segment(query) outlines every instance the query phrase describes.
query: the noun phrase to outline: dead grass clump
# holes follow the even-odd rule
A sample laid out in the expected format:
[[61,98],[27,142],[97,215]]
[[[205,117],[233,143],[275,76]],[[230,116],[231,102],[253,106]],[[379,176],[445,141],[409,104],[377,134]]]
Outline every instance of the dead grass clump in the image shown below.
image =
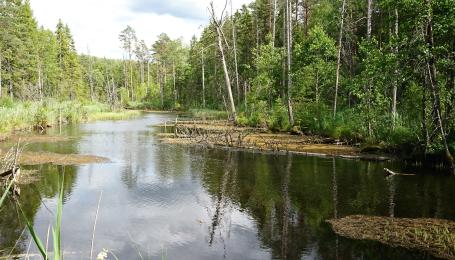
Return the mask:
[[339,235],[353,239],[377,241],[384,244],[395,247],[399,246],[410,249],[414,249],[424,251],[429,253],[436,257],[447,259],[455,259],[455,222],[446,220],[434,219],[412,219],[364,216],[357,215],[351,216],[341,219],[328,220],[327,222],[331,224],[334,231]]
[[64,142],[69,141],[72,139],[70,137],[60,136],[37,135],[36,135],[14,135],[10,136],[9,140],[14,142],[18,142],[19,140],[24,143],[49,143]]
[[96,163],[101,163],[110,162],[107,158],[96,156],[90,155],[68,154],[62,154],[46,152],[23,152],[20,158],[19,163],[25,165],[33,165],[50,164],[66,166],[71,165],[80,165]]

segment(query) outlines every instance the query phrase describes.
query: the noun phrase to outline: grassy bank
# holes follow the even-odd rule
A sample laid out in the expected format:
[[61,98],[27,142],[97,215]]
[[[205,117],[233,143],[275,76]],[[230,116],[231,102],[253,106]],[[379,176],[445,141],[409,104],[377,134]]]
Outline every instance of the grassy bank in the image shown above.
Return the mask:
[[13,131],[22,130],[30,130],[40,128],[52,127],[60,123],[65,124],[70,124],[98,120],[114,120],[125,119],[138,116],[141,112],[121,109],[113,110],[107,105],[99,103],[82,103],[74,101],[70,101],[58,102],[54,100],[47,100],[40,102],[18,102],[3,98],[0,102],[0,134],[7,134]]
[[[392,154],[402,159],[413,163],[418,162],[428,164],[432,166],[442,166],[446,163],[444,147],[441,138],[436,138],[425,147],[425,140],[421,137],[420,122],[413,117],[397,118],[394,128],[389,115],[385,112],[381,115],[377,115],[376,120],[371,121],[371,129],[368,123],[368,119],[362,110],[350,109],[340,110],[334,118],[332,108],[327,106],[309,103],[309,104],[295,106],[294,110],[295,124],[291,126],[288,119],[287,108],[279,103],[275,103],[270,110],[267,103],[260,101],[249,107],[248,112],[242,111],[238,112],[236,124],[238,126],[265,128],[273,132],[288,132],[304,134],[310,136],[318,136],[335,140],[339,143],[355,146],[369,153]],[[452,123],[447,123],[447,141],[450,151],[455,154],[455,130]],[[208,117],[206,118],[217,117],[218,113],[225,113],[209,110],[190,110],[191,114],[199,118]]]

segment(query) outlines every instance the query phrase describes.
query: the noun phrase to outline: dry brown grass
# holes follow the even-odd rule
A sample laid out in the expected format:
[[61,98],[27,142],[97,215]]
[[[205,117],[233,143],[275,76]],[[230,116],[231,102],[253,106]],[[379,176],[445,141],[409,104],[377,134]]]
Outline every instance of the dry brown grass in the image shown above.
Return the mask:
[[348,217],[341,219],[336,219],[327,221],[332,225],[333,230],[339,235],[353,239],[364,240],[373,240],[394,247],[398,246],[406,248],[424,251],[429,253],[436,257],[447,259],[455,259],[455,222],[446,220],[432,219],[413,219],[365,216],[357,215]]
[[[96,156],[90,155],[68,154],[62,154],[46,152],[23,152],[18,162],[22,165],[31,165],[50,164],[66,166],[71,165],[80,165],[97,163],[101,163],[110,162],[107,158]],[[4,156],[1,153],[0,156]]]
[[58,136],[38,135],[12,135],[8,138],[8,142],[9,141],[16,143],[19,141],[23,143],[29,144],[30,143],[49,143],[64,142],[69,141],[73,138],[62,136]]

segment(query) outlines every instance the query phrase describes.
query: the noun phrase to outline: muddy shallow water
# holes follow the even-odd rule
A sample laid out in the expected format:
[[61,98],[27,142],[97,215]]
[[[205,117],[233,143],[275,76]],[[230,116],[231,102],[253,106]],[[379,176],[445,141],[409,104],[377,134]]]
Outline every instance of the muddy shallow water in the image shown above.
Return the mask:
[[[377,242],[357,241],[337,236],[324,220],[356,214],[415,218],[415,217],[455,219],[455,179],[430,171],[411,169],[397,163],[379,163],[350,160],[284,155],[261,154],[250,151],[232,151],[160,143],[155,135],[157,129],[149,126],[174,118],[171,114],[150,114],[131,120],[97,122],[68,127],[59,132],[48,132],[52,136],[61,135],[70,138],[57,142],[39,142],[29,145],[28,151],[67,154],[89,154],[107,158],[111,161],[79,166],[65,166],[43,165],[26,167],[39,171],[41,175],[36,183],[23,186],[20,202],[45,242],[49,225],[54,221],[59,175],[65,174],[65,201],[63,209],[62,243],[67,259],[85,259],[89,258],[93,226],[99,197],[103,191],[95,236],[94,249],[95,255],[103,249],[110,250],[120,259],[338,259],[433,259],[425,253],[386,246]],[[30,237],[27,231],[21,236],[24,226],[13,204],[9,201],[0,214],[0,255],[8,255],[15,244],[19,241],[13,254],[27,253]],[[384,167],[402,172],[419,171],[425,174],[416,176],[397,176],[387,180],[382,172]],[[32,245],[29,252],[37,253],[36,248]]]

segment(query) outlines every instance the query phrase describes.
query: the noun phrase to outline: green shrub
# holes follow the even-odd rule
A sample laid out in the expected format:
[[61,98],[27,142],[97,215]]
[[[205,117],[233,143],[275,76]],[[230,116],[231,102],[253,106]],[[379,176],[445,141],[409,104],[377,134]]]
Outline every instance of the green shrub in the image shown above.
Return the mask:
[[276,131],[284,131],[289,130],[290,127],[288,114],[287,109],[281,102],[280,100],[277,100],[274,105],[272,111],[271,115],[267,121],[267,122],[269,129]]
[[7,96],[0,99],[0,107],[7,108],[13,108],[14,106],[14,101],[9,97]]
[[267,125],[267,116],[268,118],[267,109],[267,103],[264,101],[260,101],[255,104],[252,104],[250,111],[251,111],[249,117],[248,116],[249,125],[253,127],[266,127]]
[[237,117],[236,121],[236,125],[239,126],[240,126],[244,127],[249,125],[249,121],[247,117],[242,113],[240,113]]
[[39,106],[34,116],[34,126],[40,126],[44,128],[45,127],[49,124],[48,116],[49,112],[45,105],[40,105],[42,106]]

